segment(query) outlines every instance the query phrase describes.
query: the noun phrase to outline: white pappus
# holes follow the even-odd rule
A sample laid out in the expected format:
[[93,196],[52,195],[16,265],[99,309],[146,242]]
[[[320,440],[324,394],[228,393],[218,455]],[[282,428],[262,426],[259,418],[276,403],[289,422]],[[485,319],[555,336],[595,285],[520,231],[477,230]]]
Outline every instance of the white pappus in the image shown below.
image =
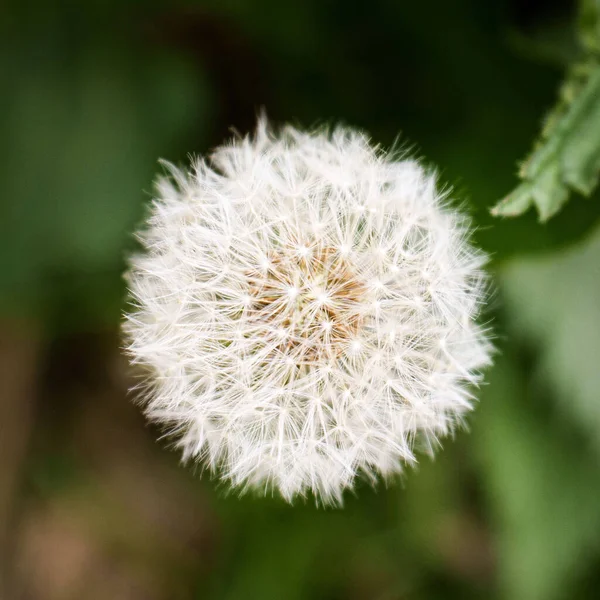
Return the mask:
[[184,458],[198,460],[237,487],[279,491],[287,501],[312,491],[318,502],[340,504],[344,489],[353,487],[357,476],[388,477],[414,461],[415,444],[431,449],[440,437],[452,431],[472,405],[472,391],[492,353],[487,331],[475,322],[486,296],[485,255],[470,244],[468,223],[436,188],[435,177],[414,160],[402,159],[372,146],[362,133],[343,127],[305,133],[289,126],[275,134],[263,118],[253,136],[239,137],[216,149],[207,160],[196,160],[189,174],[169,165],[170,175],[159,180],[149,220],[139,236],[144,250],[132,257],[127,278],[133,302],[124,324],[130,361],[146,368],[140,397],[149,418],[165,425],[181,446]]

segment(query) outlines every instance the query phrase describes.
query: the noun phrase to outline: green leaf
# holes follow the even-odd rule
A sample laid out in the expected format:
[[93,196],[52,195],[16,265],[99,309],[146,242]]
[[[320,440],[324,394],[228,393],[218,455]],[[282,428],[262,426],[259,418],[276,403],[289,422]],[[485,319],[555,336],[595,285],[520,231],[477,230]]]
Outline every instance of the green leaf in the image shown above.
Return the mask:
[[580,44],[583,51],[580,59],[571,69],[559,92],[559,100],[547,119],[544,127],[531,155],[523,164],[519,173],[522,183],[490,211],[495,216],[517,216],[525,212],[532,206],[536,207],[541,221],[546,221],[558,212],[568,200],[573,190],[589,197],[597,185],[600,168],[600,62],[600,0],[581,0],[578,23]]
[[548,119],[540,140],[532,154],[522,167],[519,174],[523,182],[510,194],[492,209],[493,216],[516,216],[522,214],[532,206],[536,206],[541,221],[546,221],[560,210],[574,190],[586,196],[591,194],[597,183],[600,170],[600,65],[594,62],[576,68],[561,89],[561,96],[558,105]]
[[588,52],[600,55],[600,0],[582,0],[581,5],[579,21],[579,26],[581,43]]

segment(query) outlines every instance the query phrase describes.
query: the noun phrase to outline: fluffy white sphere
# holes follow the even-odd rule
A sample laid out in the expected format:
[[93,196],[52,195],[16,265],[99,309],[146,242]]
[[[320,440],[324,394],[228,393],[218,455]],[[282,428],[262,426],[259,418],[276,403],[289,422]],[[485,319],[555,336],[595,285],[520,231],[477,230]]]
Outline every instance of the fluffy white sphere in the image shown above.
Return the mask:
[[358,474],[388,476],[414,461],[415,441],[428,447],[452,429],[471,406],[470,388],[479,381],[481,368],[489,362],[491,348],[484,330],[474,322],[486,293],[482,268],[486,257],[469,245],[466,220],[446,205],[433,176],[412,160],[398,160],[371,146],[364,135],[348,128],[305,133],[288,126],[276,136],[262,120],[254,137],[239,138],[214,150],[209,162],[197,160],[190,175],[171,167],[171,177],[160,179],[151,215],[140,237],[145,250],[132,258],[128,278],[134,303],[125,325],[132,362],[148,368],[142,399],[149,417],[166,425],[177,436],[185,457],[197,459],[237,486],[279,490],[287,500],[311,490],[321,502],[340,502],[343,490],[352,486]]

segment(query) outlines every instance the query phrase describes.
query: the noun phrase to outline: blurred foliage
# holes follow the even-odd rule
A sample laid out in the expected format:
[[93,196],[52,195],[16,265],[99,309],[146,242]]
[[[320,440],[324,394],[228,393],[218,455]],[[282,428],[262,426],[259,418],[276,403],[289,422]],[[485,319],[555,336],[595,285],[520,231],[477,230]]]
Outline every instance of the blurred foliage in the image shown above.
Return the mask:
[[574,419],[590,436],[600,456],[600,403],[597,398],[600,387],[600,370],[597,365],[600,354],[600,337],[588,333],[600,331],[600,232],[596,232],[587,243],[563,254],[512,263],[504,272],[502,284],[513,333],[522,336],[531,343],[539,346],[539,363],[532,375],[532,385],[545,386],[554,391],[563,401],[559,406],[567,418]]
[[[143,37],[140,28],[128,32],[123,23],[114,25],[97,21],[98,6],[82,13],[78,8],[51,4],[32,16],[22,5],[4,23],[1,69],[3,80],[10,83],[10,93],[4,95],[0,123],[3,175],[0,179],[4,231],[1,238],[0,254],[3,258],[0,298],[14,310],[51,319],[68,307],[76,327],[87,327],[90,321],[101,319],[112,323],[119,315],[123,288],[113,274],[123,267],[123,255],[131,229],[141,217],[140,206],[148,192],[158,157],[187,142],[190,127],[200,132],[211,94],[187,60],[166,48],[158,49]],[[101,11],[106,18],[115,8],[108,5]]]
[[[496,518],[496,537],[500,588],[505,598],[533,599],[574,598],[578,583],[590,567],[589,555],[597,555],[600,545],[598,534],[600,527],[600,477],[597,458],[589,440],[564,425],[556,414],[548,414],[548,398],[553,388],[549,380],[533,391],[526,373],[515,356],[507,355],[499,358],[489,380],[489,389],[482,399],[481,415],[476,432],[479,451],[482,457],[482,475],[489,483],[490,502]],[[532,401],[539,405],[532,408]]]
[[[517,220],[494,220],[488,208],[513,182],[512,164],[528,149],[563,75],[563,63],[575,60],[576,5],[570,1],[462,0],[419,3],[390,0],[278,0],[134,1],[10,0],[0,8],[0,71],[5,90],[0,99],[1,307],[5,321],[16,319],[43,334],[45,358],[39,368],[37,421],[21,489],[23,578],[39,581],[31,599],[103,598],[344,599],[394,600],[465,599],[550,600],[595,598],[600,580],[600,399],[599,395],[600,265],[599,198],[566,203],[557,217],[540,225],[531,211]],[[487,315],[498,334],[498,358],[479,394],[481,405],[470,419],[472,433],[459,432],[433,462],[423,456],[419,469],[374,490],[363,484],[341,510],[317,510],[311,500],[289,507],[277,499],[238,498],[190,469],[176,466],[176,457],[156,443],[124,392],[127,384],[115,362],[124,289],[121,277],[133,230],[150,200],[159,157],[185,163],[188,153],[204,154],[234,129],[248,131],[263,105],[272,119],[306,126],[336,120],[364,128],[378,142],[390,146],[398,135],[406,147],[440,169],[440,179],[474,217],[477,243],[490,253],[498,287]],[[585,102],[584,91],[599,82],[591,70],[580,80],[581,91],[555,121],[557,133],[576,106],[588,111],[565,136],[547,138],[554,148],[544,163],[556,178],[557,156],[575,173],[599,147],[598,102]],[[590,54],[597,52],[595,2],[588,0],[582,17],[584,42]],[[554,178],[546,193],[564,194]],[[558,200],[543,197],[547,216]],[[561,184],[577,188],[576,180],[567,176]]]

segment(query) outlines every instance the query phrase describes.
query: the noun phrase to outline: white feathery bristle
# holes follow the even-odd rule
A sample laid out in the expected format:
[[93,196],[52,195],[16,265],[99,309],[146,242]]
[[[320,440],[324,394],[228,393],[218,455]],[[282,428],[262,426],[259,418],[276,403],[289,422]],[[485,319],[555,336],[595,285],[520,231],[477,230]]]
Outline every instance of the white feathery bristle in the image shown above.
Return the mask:
[[440,437],[452,431],[472,405],[471,389],[480,381],[480,369],[490,362],[491,346],[486,331],[475,322],[485,297],[484,255],[468,243],[468,223],[436,189],[435,177],[413,160],[400,160],[373,147],[362,133],[344,127],[307,133],[288,126],[275,135],[263,118],[254,137],[238,138],[216,149],[208,161],[196,160],[190,174],[169,165],[170,177],[159,179],[152,213],[140,238],[145,250],[132,258],[128,278],[133,304],[124,324],[132,363],[146,367],[142,398],[149,418],[163,424],[178,440],[185,458],[196,459],[239,488],[278,489],[287,501],[312,491],[319,503],[341,503],[343,489],[351,488],[360,474],[372,479],[401,472],[405,464],[414,462],[415,443],[432,448]]

